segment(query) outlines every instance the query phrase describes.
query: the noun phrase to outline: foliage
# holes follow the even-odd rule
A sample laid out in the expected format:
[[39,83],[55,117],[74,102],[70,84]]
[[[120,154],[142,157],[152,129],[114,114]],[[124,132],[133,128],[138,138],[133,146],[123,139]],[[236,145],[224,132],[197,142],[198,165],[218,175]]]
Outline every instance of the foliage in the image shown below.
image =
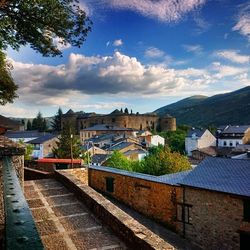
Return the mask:
[[128,108],[125,108],[124,111],[125,115],[126,114],[130,113],[128,112]]
[[182,126],[178,126],[176,131],[160,132],[159,135],[165,138],[166,143],[169,147],[172,152],[178,152],[182,154],[186,153],[185,152],[185,138],[190,127],[185,125],[180,125]]
[[0,6],[0,49],[6,49],[8,45],[17,51],[20,47],[20,46],[29,44],[32,48],[40,53],[44,56],[51,56],[61,55],[61,51],[52,39],[60,38],[61,45],[65,45],[70,44],[74,46],[80,47],[84,42],[92,24],[90,20],[86,17],[86,13],[80,9],[78,1],[74,0],[31,0],[27,1],[23,0],[14,0],[10,1],[6,1],[6,4]]
[[123,154],[117,151],[114,151],[110,158],[105,162],[105,165],[108,166],[120,169],[147,174],[159,176],[160,175],[174,173],[191,169],[191,166],[186,157],[177,152],[171,152],[168,147],[159,146],[157,147],[153,147],[149,150],[149,154],[141,161],[135,161],[127,159]]
[[130,162],[122,153],[118,151],[114,151],[111,156],[105,163],[106,166],[108,166],[125,170],[131,170],[130,166]]
[[161,175],[179,172],[182,171],[191,169],[191,166],[186,157],[177,152],[171,152],[169,148],[168,147],[158,146],[159,147],[154,147],[149,153],[149,155],[145,157],[143,163],[142,161],[143,167],[143,173],[154,175]]
[[20,144],[25,147],[25,151],[24,160],[31,160],[32,158],[32,153],[34,149],[34,146],[31,144],[25,144],[23,140],[21,139],[17,142]]
[[83,10],[80,9],[78,0],[8,0],[1,0],[0,3],[0,105],[4,105],[9,102],[12,103],[17,96],[16,92],[17,86],[14,82],[10,74],[11,64],[6,62],[4,53],[2,51],[7,49],[9,45],[13,50],[18,50],[22,46],[29,44],[31,48],[45,56],[55,56],[63,54],[59,48],[68,45],[80,47],[86,39],[87,34],[91,29],[92,23],[88,18]]
[[61,122],[63,113],[61,108],[59,108],[56,115],[55,115],[51,125],[52,125],[52,127],[53,131],[57,131],[60,132],[61,130]]
[[57,147],[53,148],[53,152],[57,158],[63,158],[70,159],[71,157],[71,146],[72,148],[72,157],[75,159],[79,159],[81,154],[81,145],[79,140],[75,134],[75,131],[73,127],[70,123],[66,123],[63,127],[63,128],[59,137],[59,139],[56,143]]
[[[0,49],[0,105],[4,105],[9,102],[10,103],[12,103],[14,98],[18,98],[17,97],[16,91],[18,87],[17,86],[14,82],[11,76],[10,70],[12,69],[12,65],[8,62],[6,60],[5,55]],[[1,40],[1,36],[0,38]]]
[[27,131],[32,130],[32,124],[30,120],[28,120],[27,123],[27,130],[29,130]]
[[39,132],[43,132],[47,130],[47,125],[46,121],[42,116],[41,112],[38,112],[37,116],[35,116],[37,117],[33,119],[32,126],[32,130],[38,130]]

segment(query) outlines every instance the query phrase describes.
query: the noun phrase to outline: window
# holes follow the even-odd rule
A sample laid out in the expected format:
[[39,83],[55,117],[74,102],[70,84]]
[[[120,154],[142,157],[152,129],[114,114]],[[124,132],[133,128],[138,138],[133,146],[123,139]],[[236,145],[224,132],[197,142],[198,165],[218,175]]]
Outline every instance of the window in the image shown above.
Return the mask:
[[237,140],[236,145],[236,146],[240,144],[239,143]]
[[249,222],[250,222],[250,200],[244,200],[243,203],[243,214],[244,214],[243,216],[243,220]]
[[223,143],[224,146],[227,146],[227,142],[225,140]]
[[187,224],[191,224],[191,220],[190,213],[192,206],[193,205],[182,203],[177,203],[177,221],[186,223]]
[[112,118],[112,123],[116,122],[115,121],[115,118]]
[[232,147],[233,145],[234,144],[230,141],[229,145]]
[[106,191],[111,193],[114,192],[114,178],[110,177],[106,177]]

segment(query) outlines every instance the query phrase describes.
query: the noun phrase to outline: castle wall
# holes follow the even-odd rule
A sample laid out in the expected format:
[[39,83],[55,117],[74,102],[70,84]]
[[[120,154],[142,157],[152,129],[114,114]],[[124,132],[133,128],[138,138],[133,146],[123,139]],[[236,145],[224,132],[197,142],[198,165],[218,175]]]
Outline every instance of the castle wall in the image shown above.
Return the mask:
[[68,115],[67,114],[63,116],[62,123],[69,122],[75,126],[79,135],[80,130],[99,124],[115,125],[115,126],[135,129],[140,130],[157,130],[159,127],[161,131],[176,131],[176,119],[173,117],[167,117],[161,118],[156,115],[147,115],[125,114],[113,114],[96,116],[86,117],[82,116],[77,116],[77,114]]

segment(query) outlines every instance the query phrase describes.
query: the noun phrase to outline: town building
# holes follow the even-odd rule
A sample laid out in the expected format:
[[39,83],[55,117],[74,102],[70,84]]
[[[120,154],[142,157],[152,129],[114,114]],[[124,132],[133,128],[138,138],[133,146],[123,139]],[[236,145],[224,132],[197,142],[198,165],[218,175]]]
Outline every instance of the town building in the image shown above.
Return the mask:
[[93,137],[105,134],[109,134],[124,135],[128,136],[131,135],[135,136],[136,132],[136,131],[130,128],[118,127],[118,126],[102,124],[98,124],[84,129],[81,129],[80,132],[80,137],[81,143],[84,143],[86,139],[87,140]]
[[29,141],[26,143],[33,145],[34,148],[31,156],[33,157],[31,158],[39,159],[53,157],[54,155],[52,149],[57,146],[56,142],[58,141],[58,136],[54,134],[47,134],[34,139]]
[[168,115],[163,117],[160,117],[154,113],[142,114],[130,114],[122,112],[116,109],[112,113],[104,115],[97,114],[93,113],[75,112],[70,109],[67,113],[62,116],[62,127],[66,123],[71,123],[75,128],[78,134],[80,133],[80,130],[84,129],[100,124],[105,124],[111,126],[115,126],[125,128],[131,128],[137,130],[150,130],[171,131],[176,131],[176,119],[173,117]]
[[4,135],[10,139],[15,142],[19,142],[21,141],[25,143],[32,140],[36,139],[49,133],[44,132],[40,132],[36,130],[31,130],[33,131],[7,131]]
[[245,144],[250,143],[250,125],[246,125],[236,126],[226,125],[228,126],[219,127],[217,131],[217,141],[218,147],[235,147],[241,144]]
[[183,236],[203,249],[248,249],[243,247],[250,246],[250,161],[246,160],[231,159],[214,157],[208,157],[203,161],[185,177],[179,182],[182,187],[182,200],[178,202],[177,217],[177,221],[179,221],[179,229]]
[[193,129],[189,131],[185,139],[185,150],[188,156],[191,156],[193,150],[205,148],[212,146],[216,146],[216,139],[214,135],[207,129],[202,130],[198,129]]
[[0,135],[4,134],[8,131],[22,131],[24,130],[24,126],[21,122],[8,118],[4,116],[0,115]]

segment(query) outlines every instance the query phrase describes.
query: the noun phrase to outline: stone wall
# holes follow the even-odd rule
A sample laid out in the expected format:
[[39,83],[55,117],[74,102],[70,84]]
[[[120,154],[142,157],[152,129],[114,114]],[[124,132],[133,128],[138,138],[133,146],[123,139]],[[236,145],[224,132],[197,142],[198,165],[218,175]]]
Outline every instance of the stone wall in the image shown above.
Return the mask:
[[156,115],[152,114],[137,114],[139,115],[133,114],[119,114],[99,115],[87,117],[80,115],[79,116],[75,113],[71,114],[67,114],[63,115],[62,120],[62,125],[68,122],[74,125],[78,133],[82,129],[88,128],[97,124],[101,124],[114,125],[120,127],[137,129],[138,130],[147,130],[145,129],[151,130],[151,129],[155,130],[159,128],[163,131],[176,131],[176,119],[170,116],[164,117],[160,117]]
[[[174,186],[156,182],[133,177],[115,173],[107,172],[90,168],[89,171],[89,185],[95,189],[101,192],[111,196],[135,209],[136,210],[158,221],[167,225],[176,231],[176,200],[180,199],[181,191],[179,186]],[[106,188],[106,178],[114,178],[114,192],[108,192]]]
[[200,189],[194,189],[185,187],[185,203],[192,205],[189,209],[189,216],[190,224],[185,224],[185,228],[183,228],[183,224],[179,223],[180,228],[184,233],[186,238],[200,247],[204,249],[240,249],[240,236],[239,231],[244,225],[246,230],[250,230],[250,223],[243,223],[243,203],[241,198],[217,192],[208,191]]

